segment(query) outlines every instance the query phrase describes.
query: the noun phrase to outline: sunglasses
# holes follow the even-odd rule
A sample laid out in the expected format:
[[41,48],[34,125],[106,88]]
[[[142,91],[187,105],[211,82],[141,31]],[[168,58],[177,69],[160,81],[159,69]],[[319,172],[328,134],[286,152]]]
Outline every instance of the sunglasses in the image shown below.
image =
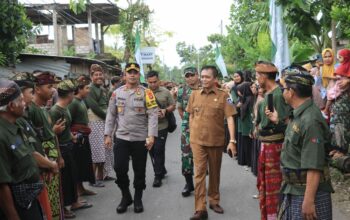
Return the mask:
[[291,89],[286,87],[281,87],[282,93],[286,90],[287,90]]
[[187,73],[186,75],[185,73],[185,78],[193,77],[197,74],[193,73]]

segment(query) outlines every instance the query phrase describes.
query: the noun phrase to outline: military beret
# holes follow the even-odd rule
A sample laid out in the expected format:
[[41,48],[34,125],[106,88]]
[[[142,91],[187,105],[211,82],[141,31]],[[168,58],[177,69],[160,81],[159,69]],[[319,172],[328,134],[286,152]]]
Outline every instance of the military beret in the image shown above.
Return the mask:
[[65,80],[64,80],[59,83],[58,84],[57,89],[61,92],[72,92],[76,90],[76,86],[74,81],[69,79]]
[[90,74],[94,73],[95,72],[103,72],[103,69],[100,65],[96,64],[92,64],[90,68]]
[[13,81],[5,79],[0,79],[0,106],[4,106],[6,105],[17,98],[21,95],[21,90],[17,84]]
[[125,67],[125,71],[128,72],[131,70],[134,70],[138,72],[140,71],[140,67],[139,64],[135,63],[128,63]]
[[79,76],[76,80],[77,87],[78,86],[82,86],[89,85],[91,81],[89,77],[85,75],[83,75]]
[[44,72],[38,71],[33,73],[34,79],[35,84],[37,85],[41,85],[54,84],[56,83],[55,74],[51,72],[47,71],[42,71]]
[[16,84],[22,89],[30,88],[34,88],[34,78],[32,74],[28,72],[22,72],[15,74],[11,79],[12,81],[13,79]]
[[274,64],[269,62],[263,61],[258,61],[257,63],[256,61],[255,67],[255,71],[261,73],[278,73],[278,70]]
[[284,80],[286,83],[303,85],[304,86],[312,86],[314,83],[314,77],[302,67],[292,66],[291,67],[287,67],[287,68],[283,70],[284,74]]
[[183,73],[184,77],[187,73],[198,73],[197,69],[194,67],[188,67],[186,68],[185,68]]

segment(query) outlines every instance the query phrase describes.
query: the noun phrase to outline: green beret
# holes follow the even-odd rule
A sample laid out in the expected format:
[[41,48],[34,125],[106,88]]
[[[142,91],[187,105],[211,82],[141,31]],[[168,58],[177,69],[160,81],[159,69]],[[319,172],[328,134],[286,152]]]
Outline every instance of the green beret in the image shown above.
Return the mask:
[[6,105],[17,98],[21,95],[21,90],[17,84],[13,81],[5,79],[0,79],[0,106],[4,106]]
[[187,73],[198,73],[197,69],[194,67],[188,67],[186,68],[185,68],[183,73],[184,77]]

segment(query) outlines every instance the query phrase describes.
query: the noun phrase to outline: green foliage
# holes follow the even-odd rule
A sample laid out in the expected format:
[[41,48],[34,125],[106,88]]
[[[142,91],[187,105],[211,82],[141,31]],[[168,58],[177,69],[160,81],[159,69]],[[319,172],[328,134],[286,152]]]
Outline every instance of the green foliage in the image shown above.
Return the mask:
[[85,56],[90,59],[95,59],[96,55],[94,52],[90,52]]
[[315,50],[313,48],[310,43],[302,43],[300,40],[296,39],[291,44],[290,48],[291,58],[291,62],[298,63],[308,60],[312,57],[311,56],[315,54]]
[[85,0],[70,0],[69,3],[70,10],[72,10],[75,14],[79,14],[86,11],[86,7],[87,1]]
[[75,48],[76,47],[72,46],[67,49],[63,51],[63,55],[66,56],[76,56],[76,53]]
[[334,20],[339,22],[338,24],[338,28],[336,29],[340,30],[340,37],[349,38],[350,38],[350,5],[348,1],[344,0],[338,0],[333,4],[331,12],[331,16]]
[[[317,52],[321,53],[323,48],[329,47],[331,43],[328,33],[331,29],[331,23],[332,19],[330,14],[332,5],[334,1],[332,0],[278,0],[277,2],[282,5],[284,13],[283,18],[286,24],[288,33],[290,38],[296,38],[303,42],[310,42],[312,46]],[[322,16],[318,21],[317,15],[322,12]]]
[[27,19],[24,7],[22,5],[12,2],[10,3],[0,4],[0,52],[3,58],[3,65],[7,66],[15,64],[17,61],[17,57],[22,50],[26,47],[27,43],[27,39],[30,37],[31,33],[32,24],[29,19]]
[[25,48],[23,52],[25,53],[36,54],[47,54],[47,51],[46,51],[39,49],[36,48],[31,46],[29,46]]
[[184,64],[185,65],[194,65],[194,63],[197,63],[197,50],[194,45],[188,45],[184,42],[178,42],[176,46],[176,50],[181,59],[180,62]]
[[6,61],[6,57],[0,52],[0,67],[5,66]]

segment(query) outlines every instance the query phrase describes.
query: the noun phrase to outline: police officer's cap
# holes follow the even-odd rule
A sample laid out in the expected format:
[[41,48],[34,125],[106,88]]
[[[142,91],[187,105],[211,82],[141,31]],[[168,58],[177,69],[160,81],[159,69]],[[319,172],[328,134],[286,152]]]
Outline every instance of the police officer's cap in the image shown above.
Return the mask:
[[125,67],[125,71],[128,72],[132,70],[134,70],[138,72],[140,72],[140,68],[139,64],[135,63],[128,63]]

